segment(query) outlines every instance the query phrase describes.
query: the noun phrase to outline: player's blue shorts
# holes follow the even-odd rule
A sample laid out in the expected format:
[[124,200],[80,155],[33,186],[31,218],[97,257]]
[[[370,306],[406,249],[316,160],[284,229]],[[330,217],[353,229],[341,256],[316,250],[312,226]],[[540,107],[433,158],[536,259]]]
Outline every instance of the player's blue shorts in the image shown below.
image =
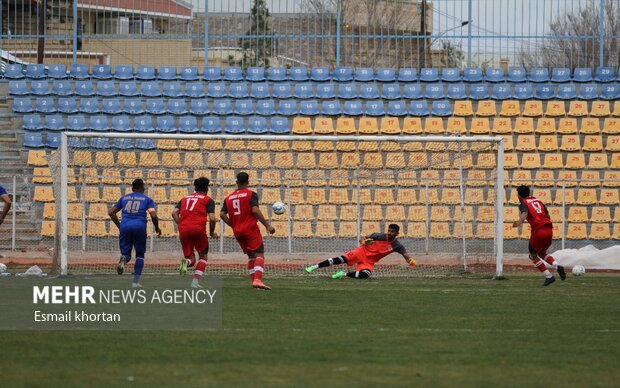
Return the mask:
[[136,258],[144,258],[146,247],[147,234],[144,225],[127,225],[125,226],[121,225],[119,237],[119,246],[121,255],[127,259],[131,259],[132,248],[135,249],[136,254]]

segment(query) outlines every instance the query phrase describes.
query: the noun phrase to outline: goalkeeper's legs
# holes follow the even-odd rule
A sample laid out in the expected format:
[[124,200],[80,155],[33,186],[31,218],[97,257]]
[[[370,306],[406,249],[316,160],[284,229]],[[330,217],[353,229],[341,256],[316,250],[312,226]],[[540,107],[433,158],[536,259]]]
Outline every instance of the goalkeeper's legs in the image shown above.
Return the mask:
[[367,269],[364,269],[360,271],[354,271],[346,273],[346,276],[351,278],[362,279],[366,279],[371,277],[372,273],[372,271]]
[[317,264],[312,265],[306,268],[306,272],[310,273],[314,271],[315,269],[327,267],[334,265],[338,265],[343,264],[347,262],[346,257],[344,255],[337,257],[328,259],[321,262]]

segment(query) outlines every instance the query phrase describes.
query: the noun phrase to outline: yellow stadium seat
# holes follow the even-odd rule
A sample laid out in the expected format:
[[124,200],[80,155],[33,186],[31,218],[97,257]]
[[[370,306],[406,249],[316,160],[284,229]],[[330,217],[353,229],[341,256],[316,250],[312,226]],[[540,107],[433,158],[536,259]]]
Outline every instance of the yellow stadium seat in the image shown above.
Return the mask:
[[410,141],[412,142],[407,142],[403,144],[402,149],[403,151],[408,152],[414,152],[423,151],[424,149],[423,143],[418,141]]
[[482,204],[490,202],[494,202],[495,199],[493,190],[489,190],[488,195],[491,196],[490,200],[485,201],[486,196],[484,194],[484,190],[481,188],[465,188],[464,198],[465,204],[471,205]]
[[99,174],[96,168],[85,167],[80,169],[76,175],[75,174],[76,179],[76,183],[98,184],[100,183]]
[[102,183],[107,184],[114,185],[114,184],[118,185],[122,184],[121,173],[120,175],[120,170],[119,170],[115,168],[110,168],[108,169],[104,169],[101,174],[102,178]]
[[174,152],[167,152],[163,154],[162,162],[160,164],[158,153],[153,151],[144,151],[139,153],[139,166],[152,167],[160,166],[173,167],[180,166],[180,158],[178,153]]
[[515,121],[515,126],[513,131],[514,133],[523,134],[530,134],[534,132],[534,129],[533,118],[529,117],[518,117]]
[[48,165],[46,157],[46,152],[43,150],[29,150],[28,152],[27,163],[29,166],[46,166]]
[[606,206],[593,206],[592,209],[592,215],[590,219],[591,222],[610,223],[612,220],[611,216],[610,207]]
[[120,187],[116,186],[104,186],[103,188],[102,201],[109,203],[115,203],[122,196]]
[[348,221],[344,221],[339,223],[338,237],[345,238],[359,237],[359,235],[357,231],[357,222]]
[[274,162],[273,166],[277,166],[280,168],[289,168],[293,167],[294,163],[293,162],[293,155],[290,153],[276,153],[275,155]]
[[379,204],[390,204],[394,203],[394,199],[393,192],[391,188],[376,188],[375,191],[375,202]]
[[72,159],[74,167],[75,166],[77,166],[88,167],[93,165],[92,158],[93,155],[91,151],[83,150],[76,150],[73,154]]
[[445,130],[443,120],[441,117],[428,117],[430,118],[426,118],[425,123],[424,133],[429,134],[439,135],[445,133]]
[[362,213],[362,219],[365,221],[378,221],[383,220],[383,214],[382,209],[380,205],[364,205]]
[[196,151],[200,150],[200,146],[198,142],[198,140],[186,139],[181,139],[183,140],[179,140],[179,149],[181,150],[192,151]]
[[598,187],[601,185],[600,172],[596,170],[585,170],[581,173],[580,186],[583,187]]
[[427,237],[426,224],[423,222],[409,222],[407,226],[405,237],[412,238],[423,239]]
[[587,207],[583,206],[571,206],[568,210],[568,214],[567,221],[572,222],[588,222],[588,214]]
[[231,139],[229,139],[224,141],[224,150],[229,151],[242,151],[248,149],[245,140]]
[[612,153],[611,156],[610,168],[615,169],[620,169],[620,153]]
[[331,186],[338,187],[342,187],[349,186],[350,182],[349,178],[348,171],[344,170],[334,170],[330,172],[329,185]]
[[328,196],[328,203],[333,204],[345,204],[350,203],[348,189],[344,188],[330,188]]
[[[84,208],[82,203],[68,203],[68,219],[82,219],[85,215]],[[99,214],[97,215],[96,219],[108,219],[108,207],[104,204],[99,204],[95,203],[88,206],[94,206]]]
[[393,171],[389,170],[383,170],[381,171],[377,171],[375,176],[374,183],[376,186],[383,187],[393,187],[397,185],[395,179],[394,181],[394,176]]
[[608,223],[592,223],[590,230],[589,238],[593,240],[609,240],[611,237],[610,231],[610,227]]
[[[192,167],[196,168],[203,167],[205,164],[203,160],[203,154],[200,152],[186,152],[184,156],[184,160],[183,167]],[[247,154],[236,153],[236,154],[231,155],[231,166],[236,166],[244,168],[249,165]]]
[[56,212],[55,203],[53,202],[47,202],[44,204],[43,213],[43,219],[56,219]]
[[602,183],[603,188],[604,187],[620,187],[620,172],[618,171],[604,171],[604,175]]
[[157,205],[158,202],[159,203],[164,203],[168,202],[168,196],[165,187],[148,187],[147,192],[147,196],[151,197]]
[[519,135],[517,139],[517,144],[516,142],[515,150],[523,152],[532,151],[536,149],[535,139],[534,135]]
[[[507,169],[511,169],[518,168],[519,166],[517,155],[516,153],[505,153],[504,156],[504,168]],[[479,155],[478,158],[478,166],[481,167],[480,160],[481,155]]]
[[511,119],[509,118],[495,118],[493,122],[493,127],[491,131],[494,134],[509,134],[513,131]]
[[398,174],[398,179],[399,186],[404,187],[408,187],[417,186],[418,184],[417,173],[414,171],[399,171]]
[[564,186],[565,187],[573,187],[577,186],[577,176],[576,171],[567,170],[563,170],[558,173],[558,179],[557,186],[560,187]]
[[520,109],[520,105],[519,101],[513,100],[506,100],[502,102],[500,114],[502,116],[511,117],[515,117],[520,115],[521,114]]
[[405,117],[403,123],[403,128],[402,130],[404,135],[418,135],[423,133],[422,124],[422,120],[418,117]]
[[270,141],[269,142],[269,151],[274,152],[286,152],[290,151],[289,142],[287,141],[276,140],[272,140]]
[[87,222],[87,226],[86,235],[90,237],[107,237],[109,234],[106,222],[101,220],[91,220]]
[[33,176],[32,181],[33,183],[42,184],[51,184],[53,181],[50,170],[48,167],[35,167],[33,171]]
[[539,139],[539,144],[537,148],[539,151],[550,152],[557,151],[558,149],[558,143],[557,136],[555,135],[541,135]]
[[[598,135],[586,135],[584,139],[584,143],[583,148],[584,151],[594,152],[603,151],[603,140],[602,136]],[[611,135],[607,140],[609,145],[609,143]]]
[[325,238],[332,238],[336,237],[336,235],[335,226],[333,221],[318,221],[316,225],[316,237]]
[[69,237],[79,237],[83,236],[84,232],[83,227],[82,220],[69,220],[68,223],[67,229],[67,233]]
[[585,155],[582,153],[572,153],[566,155],[566,163],[565,167],[569,169],[584,169],[586,168],[585,159]]
[[532,189],[532,195],[546,204],[552,203],[552,201],[551,190],[547,189],[538,189],[534,191]]
[[377,120],[375,117],[363,117],[359,119],[359,135],[374,135],[379,133],[379,130]]
[[[105,220],[109,218],[108,213],[108,205],[101,203],[90,203],[89,206],[87,218],[91,220]],[[79,211],[79,218],[82,219],[82,204],[71,204],[77,206],[72,210],[77,214]]]
[[611,238],[615,240],[620,240],[620,223],[614,223],[613,226],[613,230]]
[[493,239],[494,237],[494,224],[492,223],[477,223],[476,226],[475,233],[475,237],[481,239]]
[[[561,223],[561,222],[564,217],[563,213],[562,208],[561,206],[547,206],[547,210],[548,210],[551,221],[555,224],[556,223]],[[555,231],[554,229],[554,233],[555,235]]]
[[532,178],[531,171],[529,170],[515,170],[512,175],[512,179],[511,179],[510,183],[513,186],[525,185],[530,186],[532,185]]
[[504,222],[514,222],[518,220],[520,216],[520,212],[518,207],[512,206],[506,206],[508,207],[504,207]]
[[[567,187],[563,189],[562,188],[558,188],[555,193],[555,197],[552,203],[556,205],[562,205],[563,203],[567,205],[571,205],[576,203],[579,204],[579,203],[576,199],[575,194],[575,190]],[[551,201],[543,201],[545,203],[551,203]]]
[[562,101],[551,101],[547,102],[547,108],[545,114],[548,117],[558,117],[565,116],[566,114],[565,103]]
[[616,117],[620,117],[620,100],[619,102],[618,100],[614,102],[614,110],[612,114],[612,115]]
[[423,204],[426,203],[433,205],[433,204],[437,204],[441,203],[441,202],[438,190],[434,188],[431,188],[427,190],[425,189],[421,189],[419,193],[419,202]]
[[443,177],[442,181],[444,186],[453,187],[459,187],[461,183],[461,172],[458,170],[447,170],[443,172]]
[[54,197],[53,190],[52,186],[35,186],[33,200],[36,202],[52,202],[54,201]]
[[[618,135],[610,135],[605,137],[606,138],[606,142],[605,151],[610,152],[616,152],[620,151],[620,136]],[[598,137],[600,140],[602,145],[602,137]],[[588,136],[587,135],[586,138],[586,142],[588,138]],[[584,151],[585,149],[585,144],[584,146]]]
[[188,175],[188,171],[184,170],[175,169],[170,171],[169,183],[172,185],[180,186],[184,186],[191,182]]
[[561,118],[558,125],[557,132],[559,134],[576,134],[578,133],[577,128],[578,128],[577,124],[577,120],[574,118]]
[[369,153],[364,154],[362,166],[365,168],[372,169],[379,169],[383,168],[383,159],[382,154],[381,154],[377,152],[373,152]]
[[454,211],[454,215],[452,219],[455,221],[462,222],[460,221],[470,222],[474,220],[474,216],[473,207],[471,206],[455,206]]
[[406,164],[405,161],[405,157],[403,154],[399,153],[393,153],[395,154],[390,154],[386,156],[386,168],[391,169],[398,169],[405,168]]
[[426,213],[427,209],[425,205],[419,206],[409,206],[407,214],[407,221],[421,222],[426,221]]
[[203,149],[209,151],[219,151],[223,150],[223,145],[222,140],[216,139],[211,139],[207,140],[203,140]]
[[450,134],[466,134],[467,130],[465,120],[464,118],[456,117],[449,117],[447,123],[447,133]]
[[579,188],[578,190],[576,204],[581,205],[592,205],[597,204],[598,201],[596,189],[592,188]]
[[131,151],[119,151],[117,154],[117,162],[118,166],[123,167],[133,167],[137,166],[137,162],[136,153]]
[[447,206],[432,206],[430,212],[430,220],[433,221],[451,221],[450,210],[451,209]]
[[77,202],[81,199],[80,198],[77,193],[76,187],[71,186],[73,187],[68,187],[68,191],[67,189],[68,194],[67,196],[68,202]]
[[590,111],[590,116],[599,117],[606,117],[611,115],[610,106],[610,102],[608,101],[593,101],[592,104],[591,113]]
[[177,140],[173,139],[160,139],[159,141],[158,139],[156,144],[158,149],[165,150],[178,150],[178,147]]
[[346,135],[352,135],[356,133],[355,121],[353,118],[349,117],[340,117],[337,119],[336,126],[336,130],[337,134]]
[[616,189],[603,188],[600,192],[600,199],[599,203],[605,205],[611,205],[611,206],[620,204],[620,198],[619,191],[620,190]]
[[359,142],[358,149],[358,151],[363,152],[378,152],[379,148],[377,142],[373,140],[374,141],[363,141]]
[[418,197],[415,189],[405,188],[400,188],[397,192],[397,203],[403,204],[406,205],[414,204],[418,203]]
[[581,147],[580,136],[578,135],[564,135],[563,134],[560,148],[560,151],[564,151],[568,152],[575,151],[581,151]]
[[400,122],[397,117],[382,117],[381,122],[380,133],[384,135],[397,135],[401,133]]
[[512,189],[514,190],[510,190],[510,194],[509,195],[507,190],[505,197],[505,199],[504,203],[507,204],[513,205],[517,205],[521,202],[518,199],[518,195],[516,189]]
[[307,199],[307,203],[312,204],[321,204],[326,203],[326,198],[325,189],[323,188],[308,188],[306,197]]
[[[159,223],[159,224],[161,231],[162,232],[161,237],[176,237],[175,227],[173,221],[163,221]],[[147,230],[150,234],[152,229],[148,225]],[[227,227],[226,227],[226,229],[231,229]]]
[[[266,141],[262,140],[248,140],[247,144],[247,148],[252,150],[255,151],[268,151],[269,149]],[[209,148],[205,148],[206,150],[210,150]],[[221,150],[221,147],[220,149],[217,150]]]
[[587,239],[586,227],[586,223],[569,223],[567,228],[566,237],[568,239],[574,240],[578,240]]
[[[299,187],[292,187],[289,192],[289,202],[294,205],[302,204],[306,203],[305,196],[303,189]],[[265,203],[269,202],[265,200],[264,203]],[[279,194],[279,189],[278,192]]]
[[166,174],[166,170],[154,169],[150,170],[148,170],[147,175],[147,184],[162,185],[166,185],[167,183]]
[[308,117],[295,117],[293,121],[292,132],[293,134],[298,135],[305,135],[312,134],[311,119]]
[[582,134],[599,134],[601,130],[600,129],[600,123],[598,118],[583,118],[581,121],[581,126],[579,132]]
[[543,115],[543,110],[542,101],[534,100],[529,100],[525,102],[524,109],[522,115],[526,117],[539,117]]
[[441,185],[441,181],[438,170],[423,170],[420,174],[420,184],[421,186],[425,186],[427,185],[431,187]]
[[[190,192],[187,187],[171,187],[170,190],[170,194],[169,199],[171,203],[178,203],[181,199],[190,194]],[[211,193],[211,196],[213,196],[213,193]]]
[[585,101],[574,100],[570,101],[569,106],[568,116],[577,117],[584,117],[588,115],[588,105],[586,101]]
[[410,153],[409,156],[408,167],[413,168],[423,167],[428,166],[428,161],[427,154],[423,152],[417,152],[413,153]]
[[358,212],[357,205],[355,205],[345,204],[337,207],[341,210],[340,211],[339,216],[340,220],[347,221],[353,221],[358,220],[359,216],[358,217]]
[[536,153],[523,153],[522,156],[520,167],[526,169],[537,169],[541,167],[541,161],[540,154]]
[[535,179],[533,181],[533,185],[539,187],[550,187],[554,185],[554,174],[552,171],[546,170],[537,170],[535,173]]
[[270,204],[278,201],[282,201],[282,196],[280,190],[280,188],[263,188],[259,196],[260,200],[261,198],[261,203],[263,203]]
[[394,153],[400,153],[402,150],[401,144],[395,141],[383,141],[385,142],[381,142],[379,150],[382,152],[393,153],[389,155],[393,157]]
[[273,166],[271,160],[271,156],[269,153],[265,152],[261,152],[259,153],[253,153],[252,156],[252,160],[251,164],[253,167],[260,168],[269,168]]
[[[333,152],[334,150],[334,146],[332,142],[330,141],[315,141],[313,146],[314,151],[321,152]],[[295,141],[294,144],[296,143]]]
[[555,134],[556,132],[556,124],[555,119],[551,118],[540,118],[537,120],[537,124],[535,129],[535,133],[540,134]]
[[386,216],[386,219],[392,221],[402,221],[406,220],[406,216],[405,212],[404,207],[403,205],[388,205],[386,208],[385,212]]
[[450,156],[448,153],[440,152],[435,152],[431,154],[431,158],[430,162],[431,164],[431,168],[443,169],[450,168]]
[[95,165],[100,167],[103,166],[114,166],[115,164],[114,156],[113,152],[109,151],[99,151],[95,153]]
[[[234,152],[229,156],[228,167],[233,168],[240,168],[245,169],[249,164],[249,154],[242,152]],[[185,153],[184,164],[185,166],[190,167],[194,166],[196,167],[200,167],[204,165],[201,154],[193,153]]]
[[603,126],[602,133],[605,134],[611,135],[620,134],[620,119],[616,118],[605,118]]
[[474,115],[473,107],[472,105],[472,101],[466,100],[459,100],[454,102],[454,107],[453,114],[454,116],[463,117],[469,117]]
[[322,187],[326,185],[325,173],[321,170],[309,170],[307,171],[306,180],[306,184],[307,186],[318,187]]
[[485,134],[489,134],[491,130],[490,127],[489,123],[489,119],[485,117],[486,118],[473,118],[471,123],[470,134],[479,134],[483,135]]
[[[373,201],[372,197],[372,193],[371,189],[362,189],[358,191],[353,191],[352,194],[351,202],[353,203],[357,203],[358,201],[363,204],[369,203]],[[359,200],[358,198],[359,195]]]
[[332,118],[326,117],[319,117],[315,119],[314,129],[314,133],[318,135],[331,135],[335,133],[334,126]]
[[376,221],[367,221],[362,223],[361,232],[362,235],[367,236],[374,233],[382,232],[382,230],[380,226],[380,223]]
[[478,104],[476,112],[476,116],[483,117],[487,117],[496,116],[497,114],[496,108],[496,104],[495,100],[482,100],[478,102]]
[[345,153],[341,155],[341,163],[340,167],[342,168],[349,169],[354,169],[360,166],[360,158],[359,154],[355,153]]
[[[156,209],[158,218],[167,221],[172,220],[172,212],[174,211],[176,204],[157,204],[157,208]],[[219,209],[216,209],[216,213],[220,214],[219,213]]]
[[[293,207],[294,211],[294,215],[293,219],[295,220],[310,221],[315,219],[314,215],[313,206],[304,204],[300,204]],[[331,205],[320,205],[318,212],[318,219],[323,220],[335,220],[335,208]],[[331,214],[333,209],[333,215]]]
[[430,227],[430,237],[434,239],[447,239],[452,237],[450,231],[449,222],[431,222]]
[[544,155],[544,161],[543,165],[545,168],[556,169],[562,168],[564,167],[562,154],[556,153],[550,153]]
[[478,206],[476,221],[481,222],[490,222],[494,220],[495,216],[495,208],[492,206],[480,206],[479,208]]
[[55,235],[55,220],[43,220],[41,224],[41,237],[54,237]]
[[503,225],[503,235],[504,239],[510,240],[513,239],[517,239],[520,237],[518,232],[518,228],[513,228],[512,223],[504,222]]

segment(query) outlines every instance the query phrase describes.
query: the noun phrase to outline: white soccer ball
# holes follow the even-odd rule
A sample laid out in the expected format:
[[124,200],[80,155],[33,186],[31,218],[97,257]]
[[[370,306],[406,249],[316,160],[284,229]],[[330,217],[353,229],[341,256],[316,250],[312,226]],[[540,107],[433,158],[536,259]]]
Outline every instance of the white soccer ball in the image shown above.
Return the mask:
[[2,263],[0,263],[0,273],[2,273],[6,271],[7,271],[7,267],[6,264]]
[[576,265],[572,267],[572,272],[574,276],[582,276],[585,274],[586,270],[584,266],[582,265]]
[[278,215],[284,214],[286,210],[285,206],[283,202],[278,201],[273,204],[272,207],[273,212]]

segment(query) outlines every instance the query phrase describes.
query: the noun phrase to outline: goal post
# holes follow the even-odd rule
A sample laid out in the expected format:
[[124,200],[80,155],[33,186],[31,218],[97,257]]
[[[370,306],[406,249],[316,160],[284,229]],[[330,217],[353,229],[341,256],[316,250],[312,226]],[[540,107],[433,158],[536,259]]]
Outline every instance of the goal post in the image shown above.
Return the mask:
[[[216,200],[216,216],[224,198],[233,190],[237,171],[249,171],[251,188],[259,193],[261,211],[277,228],[275,236],[265,236],[266,255],[276,273],[295,276],[308,263],[343,253],[355,247],[360,235],[385,231],[391,222],[401,226],[400,238],[410,253],[420,264],[416,270],[407,269],[398,254],[391,255],[377,264],[377,275],[395,276],[446,275],[468,272],[499,276],[503,275],[504,183],[504,139],[500,136],[457,137],[453,136],[352,136],[225,135],[133,133],[62,132],[60,148],[49,156],[55,191],[57,248],[53,261],[62,275],[72,272],[106,272],[117,259],[117,230],[107,217],[107,211],[137,176],[145,180],[146,194],[156,200],[163,236],[157,239],[149,229],[147,265],[149,271],[171,272],[177,266],[181,253],[175,226],[170,217],[169,211],[181,197],[191,192],[193,179],[204,175],[212,181],[208,194]],[[211,239],[210,266],[224,274],[243,275],[244,259],[229,228],[219,222],[220,240]],[[272,213],[270,205],[277,200],[284,202],[288,210],[281,216]]]

